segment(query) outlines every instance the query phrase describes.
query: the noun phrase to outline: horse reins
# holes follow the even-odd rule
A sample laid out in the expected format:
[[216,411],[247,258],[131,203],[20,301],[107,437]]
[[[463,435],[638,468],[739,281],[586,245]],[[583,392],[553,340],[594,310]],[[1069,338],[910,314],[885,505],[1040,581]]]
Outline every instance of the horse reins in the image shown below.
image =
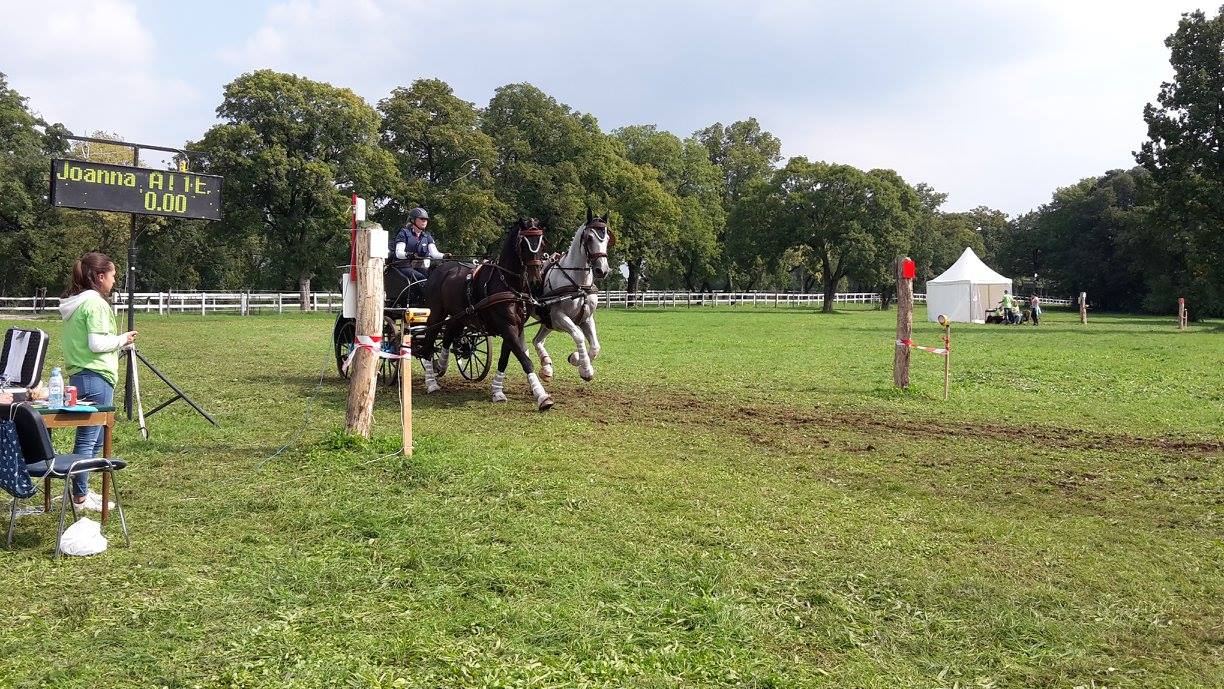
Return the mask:
[[577,322],[583,322],[587,319],[585,297],[598,292],[598,288],[593,284],[589,286],[580,285],[569,273],[574,272],[593,272],[591,261],[608,256],[607,252],[591,251],[588,242],[592,236],[599,242],[607,241],[609,249],[615,242],[614,236],[606,223],[598,219],[584,226],[582,242],[587,254],[587,265],[572,268],[559,265],[559,260],[547,266],[542,280],[546,285],[548,271],[558,270],[571,284],[549,295],[542,295],[540,300],[535,303],[538,308],[545,308],[562,301],[582,299],[584,303]]
[[[544,239],[544,229],[532,227],[519,230],[515,251],[517,257],[524,268],[523,272],[515,273],[495,262],[481,264],[485,267],[491,268],[503,274],[503,282],[506,288],[486,295],[480,302],[471,305],[471,296],[469,291],[469,306],[462,315],[463,316],[490,306],[507,301],[515,301],[524,307],[538,304],[531,294],[531,282],[527,275],[527,268],[543,266],[544,262],[539,256],[543,247]],[[511,285],[507,277],[515,277],[527,285],[527,294],[522,293]],[[522,245],[526,247],[532,259],[524,260],[521,249]]]

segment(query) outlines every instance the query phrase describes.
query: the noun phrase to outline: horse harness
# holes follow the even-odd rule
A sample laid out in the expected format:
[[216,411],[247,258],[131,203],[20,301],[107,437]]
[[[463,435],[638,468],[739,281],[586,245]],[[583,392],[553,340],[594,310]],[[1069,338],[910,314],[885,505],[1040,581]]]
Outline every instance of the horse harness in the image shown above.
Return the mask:
[[[507,276],[511,276],[522,279],[526,282],[525,274],[529,268],[541,266],[544,262],[538,257],[544,241],[543,230],[538,228],[528,228],[520,231],[517,241],[522,243],[526,246],[530,259],[524,261],[519,254],[520,261],[524,267],[524,273],[515,274],[496,263],[481,263],[465,277],[465,284],[468,307],[458,317],[463,318],[493,306],[512,301],[517,302],[520,318],[525,321],[528,305],[538,305],[530,293],[525,294],[513,288],[507,280],[503,279],[506,289],[487,294],[476,302],[475,290],[477,278],[484,269],[496,270]],[[485,282],[486,290],[489,281]]]
[[[598,288],[594,285],[581,285],[569,274],[573,272],[591,272],[590,260],[607,257],[607,253],[587,250],[588,264],[577,268],[567,268],[559,265],[559,260],[551,262],[545,268],[541,284],[546,285],[548,273],[553,270],[559,271],[570,284],[542,296],[536,303],[538,316],[542,323],[552,329],[551,320],[548,316],[548,307],[563,301],[574,300],[581,300],[579,315],[574,321],[577,325],[585,322],[591,314],[587,297],[599,293]],[[588,223],[584,229],[583,241],[585,246],[588,233],[601,242],[607,239],[609,248],[614,245],[615,239],[604,220],[594,219]]]

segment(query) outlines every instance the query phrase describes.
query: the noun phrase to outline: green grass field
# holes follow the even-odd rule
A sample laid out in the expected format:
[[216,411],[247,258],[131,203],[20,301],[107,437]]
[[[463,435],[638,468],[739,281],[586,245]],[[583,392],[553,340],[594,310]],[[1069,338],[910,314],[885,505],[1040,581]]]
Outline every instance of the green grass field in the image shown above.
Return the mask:
[[[133,423],[119,424],[115,451],[133,464],[120,476],[133,542],[124,548],[116,520],[107,530],[113,547],[101,556],[51,561],[56,522],[45,516],[23,518],[0,573],[0,687],[1224,687],[1224,325],[1198,323],[1182,334],[1166,319],[1094,315],[1085,327],[1071,313],[1052,311],[1042,327],[955,326],[952,399],[941,401],[942,361],[915,351],[911,391],[890,387],[894,312],[850,311],[827,315],[809,311],[732,309],[599,312],[604,351],[591,384],[560,362],[552,412],[535,413],[522,371],[510,369],[507,405],[487,403],[488,388],[446,377],[439,395],[416,397],[417,452],[410,460],[396,454],[400,427],[393,394],[379,399],[375,439],[359,444],[342,436],[345,392],[330,358],[331,317],[324,314],[251,317],[143,317],[142,350],[220,419],[214,430],[180,403],[152,418],[152,440],[141,441]],[[917,322],[914,340],[935,346],[939,328]],[[573,344],[554,334],[553,357],[561,362]],[[148,407],[165,393],[142,375]]]

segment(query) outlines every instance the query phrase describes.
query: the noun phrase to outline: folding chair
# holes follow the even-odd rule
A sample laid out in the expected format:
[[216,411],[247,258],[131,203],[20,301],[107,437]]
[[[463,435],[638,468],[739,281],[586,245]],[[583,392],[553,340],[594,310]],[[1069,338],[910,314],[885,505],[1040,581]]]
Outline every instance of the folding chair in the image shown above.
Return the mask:
[[[126,468],[125,460],[113,458],[95,458],[73,454],[56,454],[52,446],[49,432],[41,415],[26,403],[14,405],[12,417],[16,427],[18,439],[27,463],[26,468],[32,479],[60,479],[64,481],[64,486],[54,558],[58,560],[61,553],[60,543],[64,530],[67,510],[72,509],[74,523],[77,518],[77,510],[71,495],[71,478],[77,475],[92,472],[110,473],[110,485],[114,491],[115,506],[119,517],[126,545],[131,546],[118,488],[114,478],[114,472]],[[18,500],[14,497],[10,517],[6,545],[10,550],[15,526]]]

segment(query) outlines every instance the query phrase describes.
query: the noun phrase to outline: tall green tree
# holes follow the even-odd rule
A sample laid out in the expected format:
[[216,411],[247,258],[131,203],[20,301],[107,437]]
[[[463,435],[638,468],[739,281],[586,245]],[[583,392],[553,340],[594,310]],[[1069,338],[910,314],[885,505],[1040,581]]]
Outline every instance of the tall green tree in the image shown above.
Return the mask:
[[915,191],[893,172],[880,170],[865,172],[851,166],[810,161],[798,156],[792,159],[765,182],[755,184],[738,205],[735,221],[739,227],[751,230],[754,236],[784,249],[806,247],[819,263],[824,296],[824,310],[831,313],[838,284],[846,278],[877,285],[899,252],[905,248],[919,216],[916,209],[922,204]]
[[600,129],[595,117],[576,112],[530,84],[510,84],[497,89],[482,117],[482,128],[493,140],[499,156],[493,171],[498,198],[513,216],[540,218],[549,229],[550,240],[557,244],[584,219],[587,206],[606,207],[622,182],[616,146]]
[[64,246],[57,224],[58,213],[49,206],[49,158],[61,154],[68,148],[64,136],[69,133],[59,124],[50,125],[29,110],[26,98],[10,87],[4,74],[0,72],[0,255],[6,260],[0,261],[0,294],[29,294],[38,288],[56,289],[61,286],[71,264],[70,249]]
[[663,262],[662,256],[675,249],[678,243],[681,211],[677,198],[668,191],[657,170],[650,166],[639,166],[624,158],[614,160],[610,191],[610,206],[614,214],[614,231],[619,230],[615,256],[627,266],[627,291],[637,293],[649,262]]
[[1140,167],[1133,170],[1112,170],[1101,177],[1087,178],[1074,185],[1058,189],[1049,202],[1014,222],[1014,234],[998,253],[999,268],[1010,275],[1026,278],[1036,273],[1043,285],[1055,293],[1071,295],[1086,291],[1097,308],[1116,310],[1136,310],[1141,308],[1144,294],[1144,274],[1150,258],[1145,236],[1149,222],[1151,187],[1148,173]]
[[957,259],[966,247],[971,247],[980,257],[984,252],[984,243],[972,213],[945,212],[940,209],[946,201],[947,195],[924,183],[920,183],[914,188],[920,200],[920,216],[907,254],[915,261],[916,283],[921,284],[943,271]]
[[308,291],[312,277],[321,273],[330,276],[347,255],[349,198],[352,193],[368,198],[385,197],[397,186],[394,157],[380,145],[380,120],[378,112],[350,90],[288,74],[262,70],[242,75],[226,86],[217,114],[223,120],[189,148],[205,153],[204,171],[225,176],[225,215],[222,226],[236,244],[254,251],[258,274],[250,276],[250,284],[278,288],[295,279],[303,292]]
[[725,126],[721,123],[715,123],[694,134],[707,149],[710,160],[722,170],[724,199],[728,206],[733,205],[746,192],[753,181],[765,177],[781,159],[781,142],[776,136],[762,129],[759,122],[754,117]]
[[1193,316],[1224,312],[1224,197],[1224,6],[1215,17],[1209,18],[1200,10],[1183,15],[1176,31],[1164,41],[1170,50],[1174,79],[1161,85],[1157,105],[1149,104],[1143,109],[1149,137],[1135,157],[1151,173],[1155,192],[1154,226],[1149,238],[1154,264],[1165,269],[1149,271],[1149,308],[1172,309],[1177,296],[1184,295],[1191,300]]
[[402,184],[382,207],[378,218],[388,227],[399,227],[405,222],[408,210],[418,205],[426,207],[431,214],[431,231],[448,251],[461,254],[481,254],[500,236],[502,220],[509,216],[509,211],[496,197],[493,185],[493,172],[498,161],[493,141],[480,127],[479,112],[473,104],[457,97],[449,85],[439,79],[420,79],[407,88],[398,88],[379,104],[383,145],[394,155]]
[[[781,159],[781,142],[777,137],[762,129],[755,117],[725,125],[716,122],[694,134],[706,148],[710,161],[723,172],[723,205],[728,221],[734,216],[735,207],[754,184],[765,179]],[[756,243],[748,241],[739,241],[744,238],[732,227],[725,225],[718,233],[717,240],[727,251],[724,267],[729,288],[734,286],[734,275],[755,282],[771,261],[762,255]]]
[[876,224],[869,245],[863,247],[863,253],[848,272],[848,277],[857,284],[883,295],[883,306],[887,306],[891,295],[895,294],[896,282],[892,266],[898,256],[908,252],[913,245],[916,232],[928,215],[928,200],[892,169],[873,169],[867,173],[877,186],[870,193],[870,208]]
[[624,147],[625,155],[633,164],[650,168],[665,192],[673,196],[674,213],[670,206],[666,212],[676,216],[675,241],[666,245],[656,239],[653,255],[657,276],[673,284],[682,283],[688,290],[696,290],[713,276],[718,267],[721,251],[718,235],[726,222],[722,202],[722,171],[710,162],[705,146],[695,136],[683,141],[670,132],[660,131],[653,125],[639,125],[616,129],[612,134]]

